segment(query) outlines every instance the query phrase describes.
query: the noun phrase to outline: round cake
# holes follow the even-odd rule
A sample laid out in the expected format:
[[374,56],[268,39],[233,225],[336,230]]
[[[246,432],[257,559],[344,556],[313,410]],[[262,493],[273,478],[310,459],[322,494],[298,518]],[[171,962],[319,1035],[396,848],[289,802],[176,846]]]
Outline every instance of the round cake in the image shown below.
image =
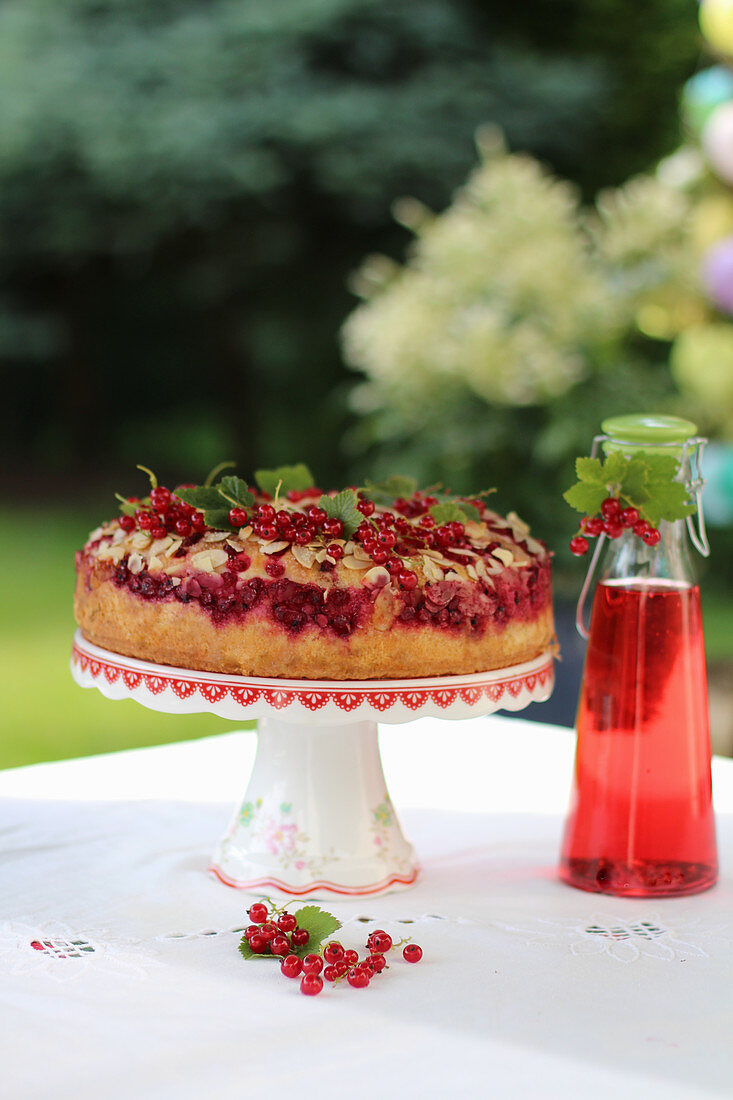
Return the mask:
[[263,677],[339,680],[399,679],[469,673],[514,665],[539,656],[553,641],[550,553],[515,513],[500,517],[482,500],[419,490],[411,479],[398,477],[336,493],[322,493],[304,465],[256,473],[254,488],[235,476],[222,477],[217,485],[182,486],[172,491],[154,482],[148,498],[121,498],[121,516],[98,527],[78,554],[75,616],[85,638],[103,648],[152,662],[186,668]]

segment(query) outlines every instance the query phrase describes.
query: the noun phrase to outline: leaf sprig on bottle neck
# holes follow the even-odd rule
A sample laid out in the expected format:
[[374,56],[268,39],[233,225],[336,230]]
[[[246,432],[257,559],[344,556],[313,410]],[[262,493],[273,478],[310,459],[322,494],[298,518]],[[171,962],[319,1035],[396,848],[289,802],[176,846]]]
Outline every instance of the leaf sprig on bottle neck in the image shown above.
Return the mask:
[[685,485],[679,478],[679,462],[673,455],[644,451],[628,456],[616,451],[604,459],[581,457],[576,460],[577,482],[563,495],[568,504],[582,514],[578,532],[570,541],[570,550],[577,555],[584,555],[589,550],[588,537],[605,536],[616,539],[629,529],[649,546],[657,546],[661,537],[658,527],[662,520],[670,522],[682,519],[696,511]]

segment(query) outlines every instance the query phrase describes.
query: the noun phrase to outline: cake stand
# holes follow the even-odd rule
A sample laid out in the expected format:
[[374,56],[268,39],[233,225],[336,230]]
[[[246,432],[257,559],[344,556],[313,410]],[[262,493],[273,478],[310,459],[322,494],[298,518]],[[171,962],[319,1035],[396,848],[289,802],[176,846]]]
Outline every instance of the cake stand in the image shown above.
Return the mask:
[[461,719],[489,714],[499,709],[516,711],[549,697],[554,683],[553,657],[550,649],[533,661],[499,670],[469,675],[394,681],[305,681],[223,675],[158,665],[119,655],[92,645],[76,632],[70,666],[77,685],[96,688],[109,699],[131,698],[153,710],[177,714],[208,712],[231,721],[258,719],[258,748],[246,794],[213,857],[210,869],[225,885],[252,892],[314,897],[375,895],[405,889],[417,879],[418,867],[412,847],[404,838],[385,783],[377,737],[377,723],[402,723],[422,717]]

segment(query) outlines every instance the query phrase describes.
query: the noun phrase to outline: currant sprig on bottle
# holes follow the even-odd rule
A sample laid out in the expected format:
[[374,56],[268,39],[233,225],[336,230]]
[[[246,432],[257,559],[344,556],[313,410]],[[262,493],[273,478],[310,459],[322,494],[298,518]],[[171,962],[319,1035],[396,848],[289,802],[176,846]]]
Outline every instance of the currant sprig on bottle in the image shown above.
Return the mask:
[[696,508],[689,498],[687,487],[679,478],[679,462],[673,455],[655,454],[645,451],[629,456],[615,451],[604,459],[581,457],[576,460],[577,482],[563,494],[568,504],[583,515],[578,532],[570,541],[571,553],[584,555],[589,549],[588,539],[604,535],[610,538],[618,538],[628,529],[652,548],[662,539],[658,528],[661,521],[676,521],[694,513]]

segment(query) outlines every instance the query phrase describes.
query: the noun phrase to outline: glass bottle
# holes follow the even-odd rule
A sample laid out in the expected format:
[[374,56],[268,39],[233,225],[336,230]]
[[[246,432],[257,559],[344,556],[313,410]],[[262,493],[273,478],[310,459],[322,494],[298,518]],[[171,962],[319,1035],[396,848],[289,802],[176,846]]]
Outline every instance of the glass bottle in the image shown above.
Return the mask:
[[[621,896],[656,897],[695,894],[715,884],[718,870],[712,795],[707,687],[700,597],[687,542],[687,531],[700,553],[709,554],[701,508],[700,456],[705,441],[696,437],[696,425],[673,417],[627,416],[604,421],[593,449],[630,455],[640,451],[672,454],[679,459],[678,478],[685,481],[698,506],[697,528],[693,518],[660,524],[661,541],[651,548],[628,529],[617,540],[600,536],[578,608],[578,629],[589,639],[576,721],[577,741],[572,796],[562,847],[560,877],[566,883],[585,890]],[[597,565],[598,569],[589,634],[582,625],[583,603]]]

